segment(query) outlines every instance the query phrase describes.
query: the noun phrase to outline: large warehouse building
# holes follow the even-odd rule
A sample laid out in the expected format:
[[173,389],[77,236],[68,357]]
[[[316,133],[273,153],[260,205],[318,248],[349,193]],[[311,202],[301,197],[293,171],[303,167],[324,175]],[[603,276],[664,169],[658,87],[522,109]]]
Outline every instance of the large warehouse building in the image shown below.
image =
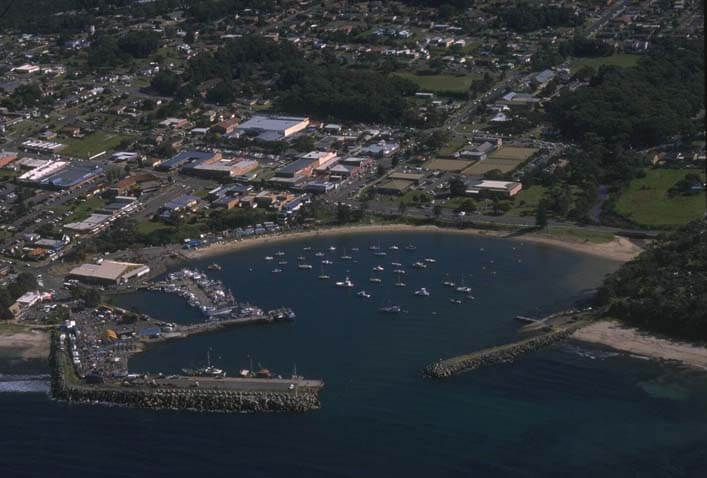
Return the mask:
[[114,285],[125,283],[131,280],[139,278],[150,272],[148,265],[104,260],[99,264],[94,264],[88,263],[72,269],[68,275],[68,279],[75,279],[85,283],[95,284]]
[[238,126],[237,131],[241,133],[256,133],[260,139],[267,140],[278,140],[287,137],[305,129],[309,124],[309,118],[303,117],[271,116],[263,116],[257,115],[252,117]]

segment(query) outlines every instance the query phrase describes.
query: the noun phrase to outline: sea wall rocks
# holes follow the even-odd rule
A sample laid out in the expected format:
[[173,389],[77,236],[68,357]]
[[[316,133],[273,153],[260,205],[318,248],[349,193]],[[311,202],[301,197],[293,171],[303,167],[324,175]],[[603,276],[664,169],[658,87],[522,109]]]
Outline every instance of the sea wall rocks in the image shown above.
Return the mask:
[[471,371],[482,367],[504,363],[511,363],[526,354],[569,338],[572,333],[587,324],[581,323],[566,327],[561,330],[549,332],[542,335],[469,354],[438,361],[428,365],[423,370],[423,375],[434,378],[447,378],[462,372]]
[[239,391],[210,388],[134,388],[117,385],[101,384],[90,385],[82,383],[75,376],[68,356],[59,348],[57,339],[53,336],[50,354],[51,386],[51,394],[53,398],[76,403],[117,405],[141,408],[197,411],[202,412],[243,413],[266,412],[304,412],[320,409],[320,402],[317,390],[308,389],[289,392]]

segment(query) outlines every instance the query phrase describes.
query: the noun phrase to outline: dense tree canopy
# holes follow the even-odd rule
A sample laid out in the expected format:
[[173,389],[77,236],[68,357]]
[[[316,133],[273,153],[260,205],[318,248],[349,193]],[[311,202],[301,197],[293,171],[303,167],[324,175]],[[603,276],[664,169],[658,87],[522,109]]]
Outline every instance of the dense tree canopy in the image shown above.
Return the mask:
[[643,328],[675,337],[694,340],[707,340],[707,295],[704,288],[707,283],[707,224],[703,221],[695,221],[657,241],[636,259],[626,264],[606,279],[597,297],[600,304],[607,306],[609,315],[616,317]]
[[535,6],[522,2],[512,7],[502,10],[499,15],[500,24],[519,32],[529,32],[548,27],[573,26],[577,26],[583,24],[583,18],[575,14],[573,10],[565,7],[547,6]]
[[657,46],[651,55],[632,68],[601,67],[591,81],[590,87],[562,94],[548,106],[550,117],[563,135],[568,138],[578,140],[588,133],[594,133],[606,143],[643,147],[660,144],[679,134],[688,135],[695,132],[696,126],[692,119],[704,103],[704,47],[701,41],[684,46],[670,45]]

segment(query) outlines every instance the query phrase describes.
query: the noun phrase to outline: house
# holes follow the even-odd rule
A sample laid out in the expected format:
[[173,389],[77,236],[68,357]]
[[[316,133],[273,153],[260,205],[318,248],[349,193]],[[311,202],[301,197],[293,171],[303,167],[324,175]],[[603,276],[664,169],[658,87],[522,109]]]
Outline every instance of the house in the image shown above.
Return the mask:
[[178,129],[186,127],[188,124],[188,120],[184,118],[173,118],[171,117],[166,119],[159,123],[160,126],[167,128],[174,129]]
[[466,193],[470,195],[477,195],[481,193],[489,193],[494,195],[498,195],[506,197],[512,197],[519,193],[522,189],[522,184],[518,182],[490,180],[481,180],[467,185]]
[[220,122],[214,125],[210,128],[212,132],[218,133],[223,135],[228,134],[234,132],[239,123],[238,118],[231,118]]

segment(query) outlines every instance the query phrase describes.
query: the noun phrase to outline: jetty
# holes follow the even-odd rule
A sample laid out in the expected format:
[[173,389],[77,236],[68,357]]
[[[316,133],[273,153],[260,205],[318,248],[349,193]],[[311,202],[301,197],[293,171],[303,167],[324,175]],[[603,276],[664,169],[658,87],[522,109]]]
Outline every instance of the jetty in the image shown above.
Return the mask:
[[[548,325],[544,327],[546,331],[532,337],[470,353],[436,361],[425,366],[422,372],[424,376],[432,378],[448,378],[461,373],[475,370],[483,367],[513,362],[527,354],[568,339],[576,331],[590,323],[587,319],[573,316],[566,316],[567,322],[554,326]],[[531,320],[534,325],[543,323],[545,319]],[[562,314],[553,314],[552,319],[558,319]]]

